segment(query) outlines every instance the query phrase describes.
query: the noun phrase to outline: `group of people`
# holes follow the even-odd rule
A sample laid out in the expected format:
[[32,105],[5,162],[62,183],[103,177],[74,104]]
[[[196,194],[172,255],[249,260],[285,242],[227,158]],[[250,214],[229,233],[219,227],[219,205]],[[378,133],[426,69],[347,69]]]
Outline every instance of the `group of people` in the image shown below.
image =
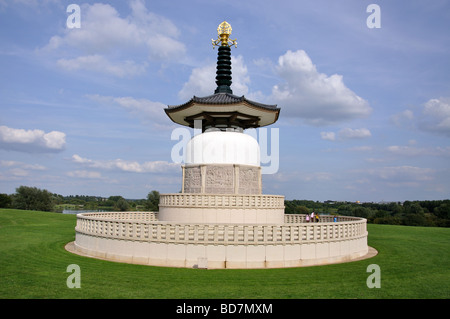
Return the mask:
[[319,214],[314,212],[313,210],[311,214],[312,215],[306,214],[306,222],[319,222],[320,216],[319,218]]
[[[311,214],[306,214],[305,216],[306,222],[318,222],[320,221],[320,217],[319,214],[314,211],[313,210]],[[338,221],[338,217],[336,216],[333,217],[333,222],[337,222]]]

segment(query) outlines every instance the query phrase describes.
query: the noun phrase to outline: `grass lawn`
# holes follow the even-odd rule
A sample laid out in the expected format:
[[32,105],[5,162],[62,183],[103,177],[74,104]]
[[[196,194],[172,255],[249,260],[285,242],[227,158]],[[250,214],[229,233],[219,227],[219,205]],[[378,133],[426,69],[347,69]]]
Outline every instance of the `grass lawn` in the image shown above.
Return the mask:
[[[450,229],[383,225],[368,225],[369,245],[377,249],[380,254],[370,259],[348,263],[322,266],[281,269],[228,270],[180,269],[125,264],[103,261],[71,254],[64,249],[65,244],[75,239],[74,229],[77,216],[53,213],[0,209],[0,299],[51,298],[146,298],[191,299],[203,298],[226,299],[243,299],[338,298],[351,299],[355,298],[370,299],[377,298],[414,299],[450,299]],[[366,268],[371,264],[379,265],[381,272],[381,288],[367,288],[366,281],[369,275]],[[66,281],[70,274],[66,270],[69,264],[77,264],[81,271],[81,288],[67,288]]]

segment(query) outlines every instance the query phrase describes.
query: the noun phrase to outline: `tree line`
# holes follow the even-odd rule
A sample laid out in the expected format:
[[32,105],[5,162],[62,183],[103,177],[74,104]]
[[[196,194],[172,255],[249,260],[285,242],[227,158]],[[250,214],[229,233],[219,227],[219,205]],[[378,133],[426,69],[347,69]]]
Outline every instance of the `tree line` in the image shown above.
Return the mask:
[[[413,201],[382,203],[326,202],[307,200],[285,200],[285,214],[305,214],[314,211],[320,214],[351,216],[366,218],[368,223],[416,226],[450,227],[450,199],[445,200]],[[64,196],[34,187],[19,186],[14,194],[0,194],[0,208],[10,208],[30,210],[61,212],[64,208],[71,209],[116,211],[140,210],[145,211],[158,211],[160,193],[155,190],[149,192],[146,199],[126,199],[121,196],[111,196],[107,198],[96,196],[74,195]]]
[[416,226],[450,227],[450,200],[445,200],[411,201],[382,203],[369,203],[337,202],[325,203],[306,200],[285,200],[285,213],[290,214],[301,214],[310,213],[314,210],[320,214],[351,216],[366,218],[368,223]]
[[66,196],[55,194],[45,190],[34,187],[19,186],[14,194],[9,194],[0,193],[0,208],[10,208],[28,210],[56,212],[61,212],[65,209],[97,210],[124,211],[132,210],[159,211],[159,192],[154,190],[149,192],[146,199],[126,199],[121,196],[111,196],[107,198],[98,196],[72,195]]

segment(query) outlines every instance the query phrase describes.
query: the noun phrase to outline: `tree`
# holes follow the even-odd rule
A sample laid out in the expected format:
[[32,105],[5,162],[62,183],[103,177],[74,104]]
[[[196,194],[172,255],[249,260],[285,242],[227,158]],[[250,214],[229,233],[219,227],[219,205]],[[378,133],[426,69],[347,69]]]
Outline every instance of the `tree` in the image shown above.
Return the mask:
[[11,197],[9,195],[5,194],[0,194],[0,208],[7,208],[11,205],[12,201]]
[[115,208],[116,209],[122,211],[127,211],[129,207],[129,204],[124,198],[120,197],[116,202],[114,206]]
[[405,225],[414,226],[423,226],[426,224],[426,220],[424,210],[420,205],[421,204],[414,202],[416,203],[411,203],[410,205],[406,206],[405,211],[404,218],[403,218]]
[[150,211],[156,212],[160,210],[159,209],[160,193],[158,191],[154,190],[150,192],[147,197],[147,201],[145,205],[145,208]]
[[31,210],[48,211],[52,211],[54,207],[54,204],[52,200],[52,194],[46,190],[42,190],[35,187],[20,186],[19,188],[16,188],[16,193],[13,198],[13,207],[17,209]]
[[309,214],[309,210],[306,206],[300,205],[301,206],[297,206],[297,212],[300,214]]

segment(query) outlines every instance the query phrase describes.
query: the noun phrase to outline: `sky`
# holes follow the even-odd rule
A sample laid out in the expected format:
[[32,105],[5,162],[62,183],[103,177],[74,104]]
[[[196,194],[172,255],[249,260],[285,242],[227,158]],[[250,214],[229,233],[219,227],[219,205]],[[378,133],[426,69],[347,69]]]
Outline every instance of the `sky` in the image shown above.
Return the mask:
[[196,132],[171,122],[163,110],[168,106],[183,104],[194,96],[207,96],[214,93],[217,48],[213,49],[211,40],[217,38],[217,26],[224,20],[232,25],[231,39],[237,39],[237,48],[232,47],[232,89],[234,94],[263,104],[276,104],[281,110],[279,120],[270,126],[249,132],[269,149],[264,154],[263,194],[283,195],[288,199],[355,201],[367,202],[450,199],[450,1],[321,0],[269,1],[144,0],[112,1],[0,0],[0,193],[12,194],[21,185],[40,188],[61,195],[121,196],[131,199],[143,199],[154,189],[162,193],[178,193],[181,189],[181,164],[174,152]]

